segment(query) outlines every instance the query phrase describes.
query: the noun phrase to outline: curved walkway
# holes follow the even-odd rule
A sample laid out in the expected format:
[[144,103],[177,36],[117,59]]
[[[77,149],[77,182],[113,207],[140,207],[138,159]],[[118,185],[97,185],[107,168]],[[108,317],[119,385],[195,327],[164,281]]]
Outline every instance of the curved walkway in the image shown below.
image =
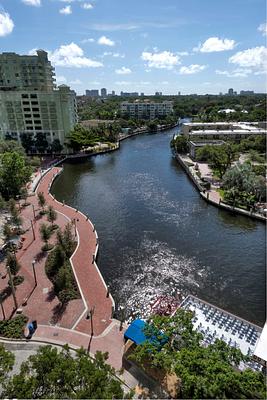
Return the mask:
[[82,298],[84,305],[84,309],[83,313],[77,316],[77,320],[73,326],[73,329],[88,334],[99,335],[107,328],[111,321],[114,302],[111,296],[107,294],[108,289],[98,268],[95,262],[98,249],[98,238],[94,227],[88,218],[81,212],[59,202],[50,194],[50,188],[56,176],[61,173],[62,168],[54,167],[42,178],[36,190],[36,193],[43,192],[46,199],[47,204],[53,206],[57,212],[64,215],[73,222],[76,227],[76,232],[78,244],[71,258],[71,262],[73,270]]

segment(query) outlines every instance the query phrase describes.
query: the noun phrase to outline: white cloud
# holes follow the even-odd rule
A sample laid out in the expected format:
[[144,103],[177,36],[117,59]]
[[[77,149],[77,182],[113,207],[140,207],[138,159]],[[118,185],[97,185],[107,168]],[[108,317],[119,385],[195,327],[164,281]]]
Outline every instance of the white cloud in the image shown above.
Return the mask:
[[77,79],[73,80],[69,82],[71,85],[81,85],[82,84],[81,80]]
[[101,62],[95,61],[88,58],[84,56],[84,52],[77,44],[73,43],[73,42],[67,45],[62,45],[57,49],[49,53],[49,58],[54,65],[64,67],[87,68],[93,68],[102,67],[103,65]]
[[66,83],[67,81],[65,77],[63,76],[56,76],[56,82],[59,84]]
[[182,66],[179,71],[181,75],[182,74],[185,75],[198,73],[199,72],[205,69],[206,67],[205,65],[193,64],[192,64],[188,66]]
[[93,9],[93,5],[90,3],[84,3],[80,6],[84,9],[87,10]]
[[70,5],[67,6],[59,10],[59,13],[66,15],[72,14],[72,9]]
[[180,51],[182,52],[177,52],[178,55],[183,56],[188,56],[189,54],[189,52],[185,51]]
[[145,61],[147,61],[147,66],[150,68],[169,69],[169,70],[173,69],[176,65],[180,64],[180,57],[177,55],[169,51],[164,51],[162,52],[157,52],[153,53],[149,52],[143,52],[141,56],[141,58]]
[[98,44],[103,45],[110,46],[114,46],[115,44],[115,42],[105,36],[101,36],[98,40]]
[[217,37],[209,37],[203,44],[199,44],[199,46],[198,47],[193,49],[193,51],[208,52],[218,52],[222,51],[231,50],[235,47],[236,44],[234,40],[228,39],[221,39]]
[[80,42],[83,43],[91,43],[95,42],[95,39],[91,38],[86,38],[88,39],[84,39]]
[[13,31],[14,25],[14,23],[10,17],[8,13],[5,12],[0,10],[0,37],[3,37],[9,34]]
[[242,51],[240,51],[235,54],[227,60],[231,63],[238,65],[240,67],[245,68],[249,68],[253,69],[254,72],[257,73],[261,72],[267,69],[267,48],[263,46],[257,46],[259,47],[252,48]]
[[128,81],[119,81],[115,82],[115,85],[121,86],[125,86],[132,85],[132,82]]
[[126,23],[124,24],[93,24],[90,28],[97,31],[111,31],[130,30],[134,30],[139,28],[139,26],[138,24]]
[[27,5],[33,6],[37,6],[37,7],[41,5],[41,0],[22,0],[23,3]]
[[115,52],[104,52],[100,57],[111,56],[115,58],[125,58],[125,54],[117,53],[119,52],[113,53]]
[[258,31],[260,31],[264,37],[265,36],[267,35],[267,23],[262,23],[264,24],[260,24],[258,28]]
[[115,70],[116,74],[123,75],[131,74],[132,72],[130,68],[127,68],[123,66],[122,68],[118,69]]
[[252,70],[248,69],[236,68],[238,69],[232,70],[234,71],[220,70],[216,70],[215,73],[219,75],[224,75],[231,78],[231,77],[235,78],[236,77],[247,77],[248,75],[248,74],[252,73]]

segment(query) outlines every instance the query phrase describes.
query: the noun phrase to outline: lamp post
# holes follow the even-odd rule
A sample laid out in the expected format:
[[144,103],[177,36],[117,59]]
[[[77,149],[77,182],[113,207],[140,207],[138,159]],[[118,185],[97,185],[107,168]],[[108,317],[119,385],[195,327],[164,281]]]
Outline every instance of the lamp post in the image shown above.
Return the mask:
[[13,278],[10,271],[10,267],[8,266],[6,266],[7,271],[9,276],[9,281],[11,286],[12,292],[13,297],[16,310],[18,307],[18,305],[16,297],[15,290],[13,282]]
[[32,261],[33,275],[34,275],[35,287],[37,286],[37,280],[35,266],[36,261],[34,258]]

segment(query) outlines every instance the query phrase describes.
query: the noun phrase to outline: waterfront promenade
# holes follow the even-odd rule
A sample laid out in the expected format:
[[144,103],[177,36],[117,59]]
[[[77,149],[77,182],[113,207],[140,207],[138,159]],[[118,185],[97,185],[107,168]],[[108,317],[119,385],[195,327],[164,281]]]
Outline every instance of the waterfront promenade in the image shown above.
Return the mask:
[[[34,194],[28,198],[28,206],[21,209],[21,215],[24,221],[24,225],[27,230],[23,236],[24,240],[22,248],[16,253],[21,266],[19,274],[24,277],[24,282],[16,288],[16,296],[19,308],[30,320],[37,319],[38,327],[32,339],[34,341],[61,345],[68,344],[74,349],[82,346],[93,356],[97,350],[110,353],[108,362],[116,369],[122,368],[123,332],[120,322],[112,318],[114,303],[96,263],[96,257],[98,249],[98,237],[95,229],[89,218],[79,211],[57,201],[50,193],[50,188],[53,181],[62,169],[55,166],[45,174],[41,179]],[[61,308],[60,303],[54,294],[52,284],[45,274],[45,262],[48,254],[41,252],[42,243],[39,231],[41,223],[47,222],[45,216],[39,216],[37,196],[38,192],[43,192],[45,197],[47,206],[51,205],[57,213],[57,225],[63,229],[66,224],[70,222],[77,241],[77,246],[70,260],[80,293],[81,299],[70,301],[66,308]],[[8,317],[15,311],[13,297],[9,296],[3,303],[6,317]],[[37,284],[35,288],[32,264],[32,260],[36,260],[35,267]],[[2,286],[6,285],[8,277],[1,280]],[[29,229],[31,219],[33,223],[33,229]],[[55,235],[52,236],[51,243],[55,242]],[[4,264],[0,265],[4,273]],[[35,217],[33,222],[33,213]]]
[[[71,262],[73,270],[80,292],[84,306],[84,310],[75,323],[74,328],[82,332],[89,333],[93,328],[93,334],[99,335],[107,328],[111,321],[112,315],[112,308],[114,305],[111,296],[108,296],[106,285],[101,275],[95,262],[98,249],[98,238],[94,227],[88,218],[79,211],[61,203],[54,199],[49,190],[52,183],[56,176],[61,172],[61,168],[55,167],[50,170],[42,179],[36,190],[37,194],[43,191],[47,204],[53,206],[58,213],[66,216],[73,224],[76,231],[76,236],[78,244],[71,258]],[[91,316],[92,315],[93,324],[92,325]]]

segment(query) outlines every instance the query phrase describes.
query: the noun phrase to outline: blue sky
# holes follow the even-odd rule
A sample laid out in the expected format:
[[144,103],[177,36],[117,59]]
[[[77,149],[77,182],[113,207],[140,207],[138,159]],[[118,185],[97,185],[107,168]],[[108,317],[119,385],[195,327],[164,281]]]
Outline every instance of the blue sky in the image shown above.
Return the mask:
[[85,89],[99,89],[104,86],[110,91],[136,91],[152,94],[156,91],[161,91],[165,94],[176,94],[179,90],[182,94],[197,93],[201,94],[225,92],[231,87],[238,91],[243,90],[266,91],[266,66],[267,60],[266,39],[266,11],[265,0],[107,0],[0,0],[0,51],[10,51],[22,54],[34,54],[35,49],[40,48],[49,51],[49,56],[56,69],[58,83],[69,84],[79,94],[84,93]]

